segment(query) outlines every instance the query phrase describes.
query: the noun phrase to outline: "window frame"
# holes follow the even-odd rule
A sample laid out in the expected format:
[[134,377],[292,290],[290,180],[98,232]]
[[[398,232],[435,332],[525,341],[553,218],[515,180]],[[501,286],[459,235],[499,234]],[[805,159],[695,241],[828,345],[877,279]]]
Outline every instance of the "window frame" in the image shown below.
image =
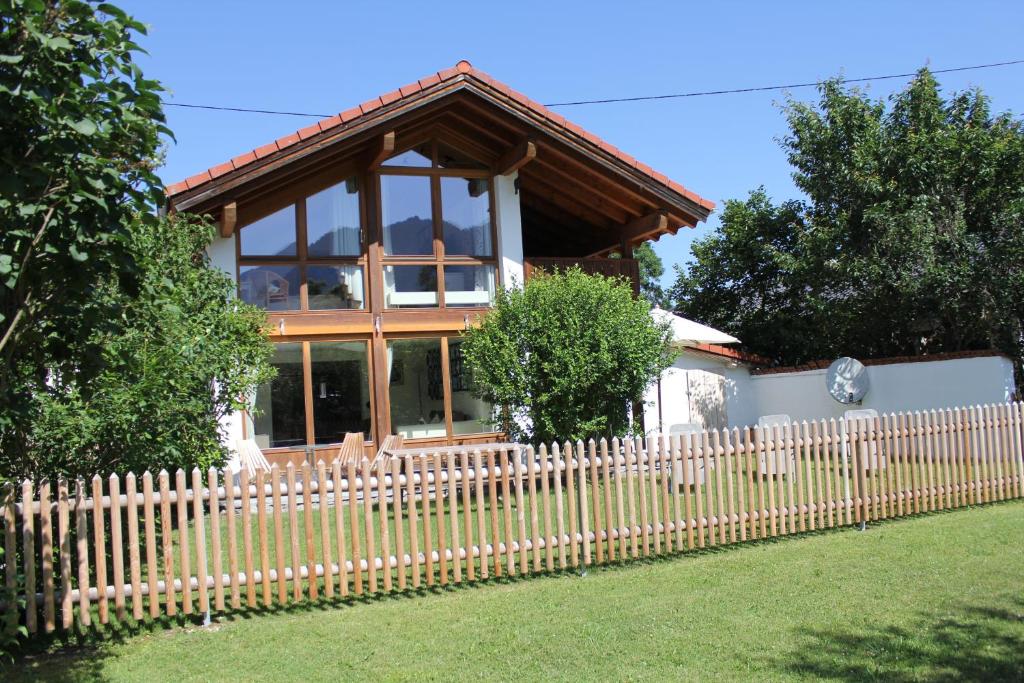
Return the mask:
[[[390,166],[383,164],[374,170],[370,177],[375,186],[376,220],[381,242],[380,255],[379,281],[383,300],[387,293],[384,283],[384,271],[389,266],[435,266],[437,275],[438,306],[409,308],[382,306],[387,311],[443,311],[449,308],[462,311],[480,310],[490,308],[491,304],[476,306],[459,305],[447,306],[444,282],[444,266],[490,266],[494,267],[495,291],[502,286],[499,264],[499,251],[495,197],[495,186],[493,172],[487,168],[463,169],[440,167],[438,160],[438,137],[430,137],[429,142],[432,167]],[[433,255],[389,255],[384,252],[383,245],[384,225],[382,180],[383,176],[411,176],[426,177],[430,178],[431,214],[433,226]],[[488,195],[488,213],[492,255],[486,257],[477,255],[448,255],[445,250],[443,228],[443,209],[441,193],[441,177],[486,180]],[[392,159],[411,149],[422,146],[426,140],[421,138],[404,146],[393,154]],[[458,148],[458,145],[445,141],[447,145]]]
[[[238,295],[241,300],[241,272],[244,267],[257,266],[293,266],[299,268],[299,308],[279,310],[264,309],[269,314],[314,314],[346,312],[364,313],[370,311],[370,274],[368,266],[368,249],[369,245],[367,225],[366,192],[361,174],[352,171],[298,195],[293,201],[263,212],[235,230],[236,276]],[[344,182],[353,177],[357,183],[359,198],[359,211],[360,253],[356,256],[308,256],[308,232],[306,202],[309,197]],[[362,305],[358,308],[309,308],[307,266],[357,266],[362,273],[363,295]],[[270,256],[246,255],[242,253],[241,240],[242,230],[289,205],[295,212],[296,256]]]
[[[335,447],[341,443],[316,444],[313,398],[312,363],[312,344],[321,343],[364,343],[367,361],[367,387],[370,406],[370,428],[364,435],[364,445],[371,446],[375,443],[376,428],[380,417],[375,413],[376,389],[373,347],[373,339],[365,335],[331,335],[327,336],[292,338],[283,338],[272,343],[276,344],[299,344],[301,348],[303,387],[302,398],[304,406],[305,430],[305,443],[298,446],[287,446],[271,447],[265,450],[272,453],[303,451],[311,448],[315,450]],[[243,412],[243,438],[254,438],[255,433],[250,434],[250,430],[254,430],[255,422],[250,410],[246,408]]]

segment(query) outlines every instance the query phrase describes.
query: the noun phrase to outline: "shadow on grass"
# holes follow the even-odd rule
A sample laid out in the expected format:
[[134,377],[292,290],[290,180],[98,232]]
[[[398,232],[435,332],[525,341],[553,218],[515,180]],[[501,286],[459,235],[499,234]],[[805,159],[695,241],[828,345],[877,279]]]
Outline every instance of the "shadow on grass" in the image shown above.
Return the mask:
[[922,615],[912,627],[868,626],[861,631],[826,629],[802,629],[797,632],[798,645],[792,653],[773,663],[780,671],[812,678],[845,681],[1019,681],[1024,680],[1024,599],[1017,598],[1006,608],[965,606],[955,609],[949,615],[939,618]]

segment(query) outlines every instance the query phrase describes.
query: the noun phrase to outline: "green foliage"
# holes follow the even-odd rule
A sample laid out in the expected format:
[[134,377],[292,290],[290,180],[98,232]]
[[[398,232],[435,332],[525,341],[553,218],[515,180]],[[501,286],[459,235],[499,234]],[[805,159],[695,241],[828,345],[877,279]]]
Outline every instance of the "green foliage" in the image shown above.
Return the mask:
[[463,348],[479,396],[503,409],[502,427],[514,439],[531,443],[621,435],[627,433],[627,406],[641,399],[644,390],[669,362],[669,330],[651,320],[648,302],[633,297],[629,285],[618,279],[587,275],[575,268],[562,273],[531,278],[524,287],[499,293],[494,309],[483,318],[480,326],[466,332]]
[[47,391],[35,394],[36,421],[21,453],[9,449],[0,454],[0,470],[19,476],[89,475],[166,468],[220,465],[226,454],[219,441],[219,420],[242,406],[242,399],[272,375],[268,361],[273,349],[265,333],[265,312],[233,298],[234,285],[229,275],[209,266],[204,250],[214,236],[214,225],[179,217],[137,224],[127,243],[140,271],[138,291],[127,291],[113,281],[99,285],[86,305],[92,315],[109,317],[111,324],[73,341],[70,351],[74,356],[99,348],[101,371],[84,383],[73,374],[53,373]]
[[660,279],[664,273],[664,264],[649,242],[644,242],[634,250],[634,258],[638,261],[640,280],[640,294],[649,301],[652,306],[665,306],[666,302],[665,292],[660,285]]
[[[32,397],[53,369],[77,376],[82,384],[101,370],[99,350],[73,356],[70,349],[82,347],[69,333],[107,325],[109,319],[86,316],[100,312],[86,305],[97,283],[115,279],[128,291],[135,287],[136,269],[128,243],[132,225],[156,220],[151,211],[163,198],[160,184],[153,170],[164,128],[159,83],[145,78],[134,61],[133,35],[146,33],[143,26],[112,5],[66,0],[0,0],[0,161],[4,170],[0,177],[0,359],[0,431],[24,431],[32,418]],[[1,448],[11,445],[5,436]]]
[[924,69],[906,89],[886,102],[873,101],[857,89],[845,90],[836,82],[824,83],[817,105],[789,101],[785,108],[790,130],[782,143],[806,200],[773,204],[763,190],[754,191],[746,201],[726,201],[720,229],[694,246],[695,262],[678,274],[670,295],[682,314],[734,333],[752,350],[789,364],[839,355],[888,356],[996,347],[1020,359],[1024,343],[1024,126],[1010,114],[992,115],[988,99],[977,89],[943,99],[932,75]]

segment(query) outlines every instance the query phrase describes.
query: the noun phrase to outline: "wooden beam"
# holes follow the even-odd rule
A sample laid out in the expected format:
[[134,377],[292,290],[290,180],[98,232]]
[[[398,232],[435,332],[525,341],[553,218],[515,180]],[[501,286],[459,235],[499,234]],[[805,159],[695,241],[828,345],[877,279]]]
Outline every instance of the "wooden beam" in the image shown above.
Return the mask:
[[651,235],[663,232],[668,228],[668,218],[666,212],[659,211],[637,218],[621,227],[620,238],[623,242],[633,242],[640,240],[649,238]]
[[232,202],[223,206],[221,211],[220,226],[220,236],[223,238],[230,238],[234,231],[237,223],[237,206],[236,202]]
[[371,149],[369,160],[367,166],[369,170],[373,170],[377,168],[388,158],[394,153],[396,144],[396,135],[395,131],[389,131],[378,138]]
[[495,166],[496,174],[501,175],[508,175],[521,168],[536,157],[536,145],[532,140],[526,139],[521,142],[515,147],[504,153],[498,160]]

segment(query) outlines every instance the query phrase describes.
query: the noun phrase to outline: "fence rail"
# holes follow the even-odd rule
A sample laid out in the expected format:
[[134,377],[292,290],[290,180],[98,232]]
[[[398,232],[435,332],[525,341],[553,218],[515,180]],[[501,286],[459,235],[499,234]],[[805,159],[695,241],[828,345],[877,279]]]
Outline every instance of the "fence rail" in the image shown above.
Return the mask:
[[425,452],[371,471],[368,460],[240,472],[237,480],[216,470],[120,476],[8,486],[2,495],[4,582],[23,600],[24,608],[6,607],[5,619],[21,619],[31,634],[167,615],[219,612],[277,604],[529,574],[611,562],[1020,497],[1024,483],[1024,408],[1020,402],[846,421],[826,420],[779,427],[734,429],[679,436],[493,451]]

